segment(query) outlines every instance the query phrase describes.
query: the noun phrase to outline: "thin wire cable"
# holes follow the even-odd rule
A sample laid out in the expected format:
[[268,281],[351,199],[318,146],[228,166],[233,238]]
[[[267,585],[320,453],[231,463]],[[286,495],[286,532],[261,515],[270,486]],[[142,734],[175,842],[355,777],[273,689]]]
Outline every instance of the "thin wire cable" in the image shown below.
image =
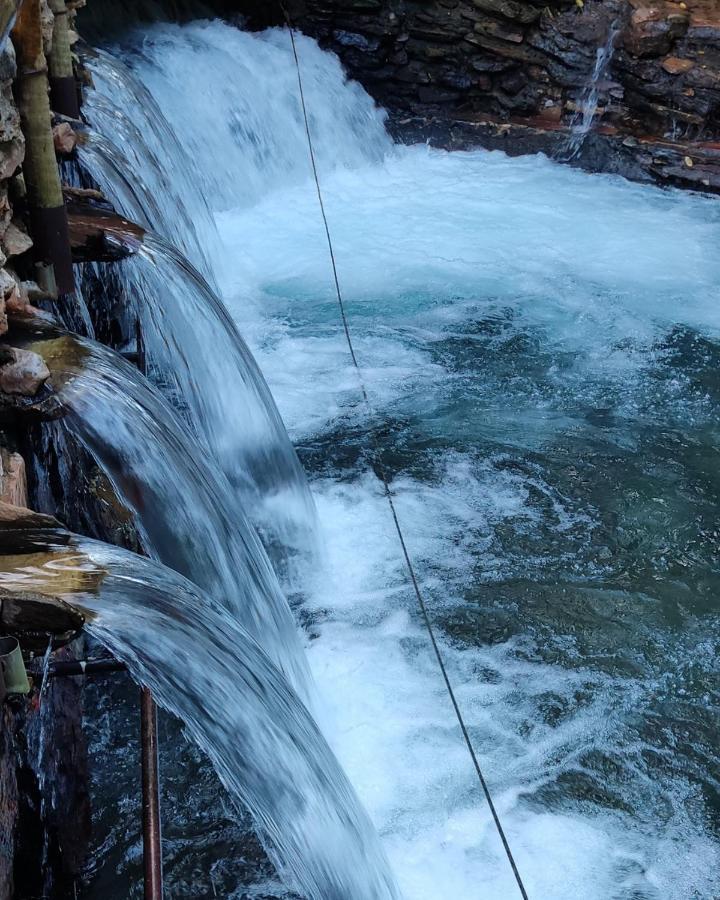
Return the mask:
[[[528,900],[528,895],[473,746],[443,659],[425,601],[422,595],[400,523],[389,482],[380,458],[380,449],[373,430],[371,430],[376,469],[380,476],[399,540],[409,577],[451,702],[480,784],[523,900]],[[353,343],[339,281],[335,255],[320,183],[315,153],[310,128],[300,64],[295,37],[295,30],[287,10],[282,6],[288,26],[297,73],[298,86],[311,164],[332,267],[335,289],[346,339],[351,358],[356,371],[363,399],[372,420],[373,412]]]

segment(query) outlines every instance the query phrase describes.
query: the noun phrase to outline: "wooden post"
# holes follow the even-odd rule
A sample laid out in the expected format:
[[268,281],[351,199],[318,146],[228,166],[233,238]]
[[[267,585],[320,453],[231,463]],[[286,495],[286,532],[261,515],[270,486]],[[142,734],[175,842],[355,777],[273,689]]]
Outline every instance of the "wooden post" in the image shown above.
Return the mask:
[[22,0],[12,37],[16,52],[18,69],[17,86],[17,99],[26,146],[25,159],[23,167],[30,211],[30,224],[36,261],[41,265],[52,265],[59,294],[74,293],[74,279],[68,231],[68,223],[54,147],[48,91],[47,63],[44,56],[40,0]]
[[78,94],[74,73],[70,41],[69,36],[68,13],[65,0],[49,0],[49,5],[55,17],[51,51],[48,60],[51,106],[54,112],[76,119],[80,117]]

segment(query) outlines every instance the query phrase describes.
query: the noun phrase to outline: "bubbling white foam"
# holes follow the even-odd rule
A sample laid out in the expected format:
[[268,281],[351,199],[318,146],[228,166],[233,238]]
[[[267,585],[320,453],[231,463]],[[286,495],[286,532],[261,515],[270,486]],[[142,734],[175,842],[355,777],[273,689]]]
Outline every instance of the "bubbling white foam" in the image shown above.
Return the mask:
[[[218,23],[153,28],[133,64],[196,157],[215,209],[224,249],[215,269],[230,309],[252,347],[292,433],[317,468],[314,484],[327,556],[321,570],[295,572],[295,582],[306,595],[311,666],[328,704],[326,731],[378,827],[407,900],[516,897],[516,890],[415,607],[381,485],[363,454],[369,425],[380,425],[400,515],[461,707],[531,897],[664,900],[711,896],[720,854],[704,818],[701,789],[651,726],[665,688],[663,666],[686,683],[675,659],[697,659],[709,672],[713,659],[675,606],[663,613],[676,584],[662,573],[675,533],[649,533],[650,514],[661,502],[684,522],[685,505],[699,504],[690,476],[663,457],[668,430],[688,430],[699,443],[716,431],[710,385],[672,363],[675,331],[716,342],[720,326],[719,210],[711,199],[586,175],[538,158],[511,159],[500,153],[447,153],[420,147],[390,149],[378,112],[358,86],[346,82],[336,59],[305,38],[298,42],[324,195],[355,345],[375,413],[368,419],[340,327],[325,238],[310,173],[288,34],[280,30],[251,36]],[[635,557],[626,506],[634,497],[643,529]],[[710,693],[693,700],[695,712],[716,708]]]

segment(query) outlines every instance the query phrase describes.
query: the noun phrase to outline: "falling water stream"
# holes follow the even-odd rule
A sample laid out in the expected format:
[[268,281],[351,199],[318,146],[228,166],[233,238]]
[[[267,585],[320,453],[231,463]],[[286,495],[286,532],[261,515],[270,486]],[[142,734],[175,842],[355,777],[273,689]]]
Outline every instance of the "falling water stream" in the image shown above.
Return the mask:
[[[178,241],[197,268],[205,258],[228,310],[266,377],[311,480],[325,553],[320,565],[298,556],[287,582],[301,599],[310,664],[324,702],[323,729],[377,828],[405,898],[515,897],[515,887],[421,624],[379,480],[367,460],[369,428],[374,429],[454,689],[531,897],[601,900],[712,898],[718,891],[720,793],[718,743],[717,529],[720,369],[720,213],[715,200],[579,173],[544,159],[392,147],[379,112],[359,87],[346,81],[337,59],[303,37],[298,44],[322,186],[348,315],[373,413],[364,408],[341,326],[306,145],[288,33],[280,29],[252,35],[217,22],[149,27],[113,48],[152,97],[183,146],[163,141],[130,79],[113,97],[97,76],[99,102],[88,96],[88,115],[103,140],[114,139],[112,106],[145,137],[136,175],[149,186],[168,171],[194,228]],[[287,896],[259,865],[231,878],[239,846],[228,841],[181,845],[202,873],[223,862],[225,896]],[[114,859],[113,896],[132,895],[132,848],[117,834],[121,853],[99,847],[95,872]],[[191,780],[176,754],[170,759],[179,797],[200,810],[211,790],[203,779]],[[214,896],[210,878],[188,891],[178,882],[178,896]],[[181,475],[184,506],[193,507],[192,485]],[[92,422],[103,403],[94,400],[82,417]],[[148,221],[165,239],[176,240],[161,222]],[[206,444],[222,451],[223,434]]]
[[578,108],[570,124],[570,133],[563,156],[564,160],[570,161],[578,157],[596,118],[603,80],[606,76],[612,62],[617,38],[620,31],[620,21],[616,20],[609,24],[606,38],[604,44],[597,49],[595,63],[589,80],[580,99]]
[[188,577],[220,602],[233,602],[232,612],[285,674],[304,699],[310,697],[304,656],[290,611],[272,567],[253,528],[249,524],[227,480],[199,453],[197,443],[173,411],[132,366],[101,345],[69,336],[36,339],[29,345],[45,359],[66,413],[63,424],[83,440],[115,484],[120,496],[137,515],[144,543],[162,562]]
[[5,559],[0,579],[3,587],[49,594],[80,608],[88,617],[88,630],[129,666],[140,682],[149,686],[160,703],[181,717],[194,741],[208,754],[229,794],[252,812],[266,847],[286,882],[314,900],[395,900],[398,896],[390,878],[376,835],[344,775],[305,707],[260,647],[230,613],[240,603],[215,604],[193,584],[167,568],[117,548],[82,539],[55,546],[38,545],[37,552]]

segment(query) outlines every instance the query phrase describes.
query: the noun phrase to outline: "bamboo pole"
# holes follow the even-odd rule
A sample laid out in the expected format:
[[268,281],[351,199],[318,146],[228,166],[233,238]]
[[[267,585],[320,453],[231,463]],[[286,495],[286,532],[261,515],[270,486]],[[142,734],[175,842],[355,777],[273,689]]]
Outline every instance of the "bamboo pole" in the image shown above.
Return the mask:
[[74,292],[74,280],[68,232],[68,224],[54,147],[48,91],[47,64],[44,56],[40,0],[22,0],[12,37],[16,52],[18,70],[17,85],[17,99],[26,145],[25,161],[23,167],[30,211],[30,223],[36,261],[42,266],[52,265],[59,294],[69,294]]
[[51,105],[54,112],[76,119],[80,117],[78,94],[74,73],[69,33],[68,12],[65,0],[49,0],[49,5],[55,17],[53,29],[52,46],[48,61]]

